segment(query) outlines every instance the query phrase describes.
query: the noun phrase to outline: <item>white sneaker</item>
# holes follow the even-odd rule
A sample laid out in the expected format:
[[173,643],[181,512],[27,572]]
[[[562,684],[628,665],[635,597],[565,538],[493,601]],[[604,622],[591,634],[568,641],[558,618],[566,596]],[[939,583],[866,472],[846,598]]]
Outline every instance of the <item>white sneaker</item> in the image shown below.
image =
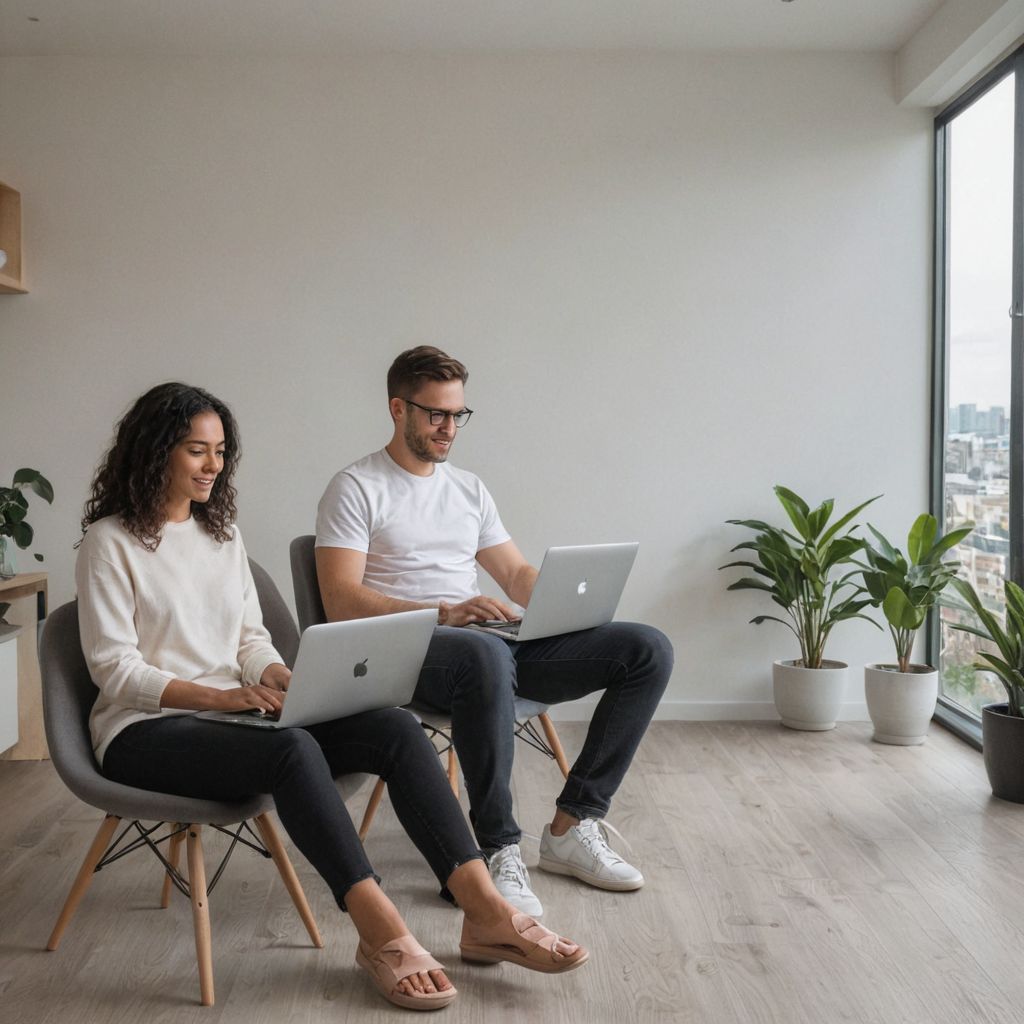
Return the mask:
[[543,914],[542,904],[530,888],[530,877],[521,856],[520,847],[515,843],[497,850],[488,860],[488,867],[493,882],[500,895],[519,911],[531,917],[538,918]]
[[643,886],[644,879],[640,871],[626,862],[609,847],[605,831],[596,819],[583,819],[561,836],[553,836],[549,826],[545,826],[541,837],[539,867],[546,871],[575,877],[598,888],[615,891],[633,891]]

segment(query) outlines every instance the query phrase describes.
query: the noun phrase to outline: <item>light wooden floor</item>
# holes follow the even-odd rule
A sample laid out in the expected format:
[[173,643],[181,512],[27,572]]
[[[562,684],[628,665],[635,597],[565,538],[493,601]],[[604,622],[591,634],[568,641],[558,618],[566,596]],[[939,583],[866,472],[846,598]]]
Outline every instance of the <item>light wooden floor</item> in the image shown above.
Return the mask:
[[[935,725],[923,748],[895,748],[870,743],[868,724],[844,724],[832,733],[796,733],[768,723],[655,723],[613,810],[612,821],[629,837],[648,884],[639,893],[615,895],[582,888],[570,880],[534,872],[548,923],[590,946],[592,963],[560,980],[507,967],[462,966],[456,954],[460,915],[437,900],[432,879],[385,804],[366,845],[378,871],[421,942],[449,963],[461,996],[443,1018],[451,1022],[740,1022],[921,1024],[1022,1022],[1024,1013],[1024,807],[991,799],[980,756]],[[156,910],[161,882],[156,863],[143,851],[99,873],[56,953],[42,948],[98,821],[99,813],[72,799],[46,763],[0,763],[0,1018],[4,1023],[293,1024],[409,1019],[383,1003],[352,965],[355,935],[305,861],[296,863],[327,945],[312,949],[271,864],[241,850],[211,899],[217,1006],[199,1006],[189,906],[177,893],[169,911]],[[555,766],[521,747],[514,776],[523,828],[538,833],[558,781]],[[582,740],[582,726],[559,726],[570,756]],[[537,860],[536,842],[524,841],[527,863]]]

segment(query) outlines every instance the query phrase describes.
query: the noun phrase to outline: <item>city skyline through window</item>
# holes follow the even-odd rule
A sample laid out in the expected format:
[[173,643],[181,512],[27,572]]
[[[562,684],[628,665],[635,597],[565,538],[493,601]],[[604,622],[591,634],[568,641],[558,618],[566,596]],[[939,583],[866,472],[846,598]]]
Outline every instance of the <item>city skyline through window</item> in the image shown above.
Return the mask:
[[[1005,615],[1003,583],[1010,573],[1010,509],[1011,321],[1008,313],[1013,291],[1013,253],[1015,74],[1012,70],[946,123],[943,139],[947,172],[946,351],[946,426],[942,457],[942,516],[944,533],[970,522],[975,530],[953,553],[961,561],[961,574],[972,583],[986,606],[1001,616]],[[1006,699],[1000,683],[988,673],[974,672],[978,638],[952,628],[953,622],[969,621],[964,613],[946,607],[940,615],[939,658],[942,696],[977,716],[984,704]]]

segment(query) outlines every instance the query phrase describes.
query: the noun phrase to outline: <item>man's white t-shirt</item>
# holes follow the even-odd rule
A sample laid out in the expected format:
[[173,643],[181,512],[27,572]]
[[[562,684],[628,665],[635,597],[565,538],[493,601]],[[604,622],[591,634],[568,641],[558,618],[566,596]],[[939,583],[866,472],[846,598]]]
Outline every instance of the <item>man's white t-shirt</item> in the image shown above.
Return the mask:
[[387,597],[430,604],[444,601],[456,604],[478,595],[476,552],[510,540],[490,494],[475,474],[438,462],[430,476],[422,477],[405,472],[383,449],[356,462],[333,476],[318,506],[316,547],[344,547],[367,553],[363,584]]

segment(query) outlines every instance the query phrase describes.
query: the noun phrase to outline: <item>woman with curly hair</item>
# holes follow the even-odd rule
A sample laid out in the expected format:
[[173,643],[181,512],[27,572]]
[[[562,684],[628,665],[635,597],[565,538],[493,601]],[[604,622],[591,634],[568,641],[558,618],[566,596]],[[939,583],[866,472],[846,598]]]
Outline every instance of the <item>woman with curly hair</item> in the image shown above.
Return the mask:
[[235,516],[233,477],[240,453],[237,425],[227,405],[201,389],[171,382],[143,394],[119,423],[115,439],[97,471],[86,507],[76,572],[83,650],[99,694],[89,719],[95,753],[106,777],[128,785],[200,798],[235,799],[257,792],[271,792],[284,829],[331,889],[340,908],[350,914],[359,936],[356,958],[388,1001],[414,1010],[447,1006],[457,993],[440,964],[417,943],[381,887],[333,782],[336,775],[366,771],[384,778],[401,824],[465,914],[460,947],[464,960],[491,963],[503,960],[551,974],[581,966],[588,952],[514,910],[495,890],[432,747],[413,717],[398,708],[375,711],[303,728],[262,730],[235,728],[188,713],[203,710],[281,710],[291,676],[265,629]]

